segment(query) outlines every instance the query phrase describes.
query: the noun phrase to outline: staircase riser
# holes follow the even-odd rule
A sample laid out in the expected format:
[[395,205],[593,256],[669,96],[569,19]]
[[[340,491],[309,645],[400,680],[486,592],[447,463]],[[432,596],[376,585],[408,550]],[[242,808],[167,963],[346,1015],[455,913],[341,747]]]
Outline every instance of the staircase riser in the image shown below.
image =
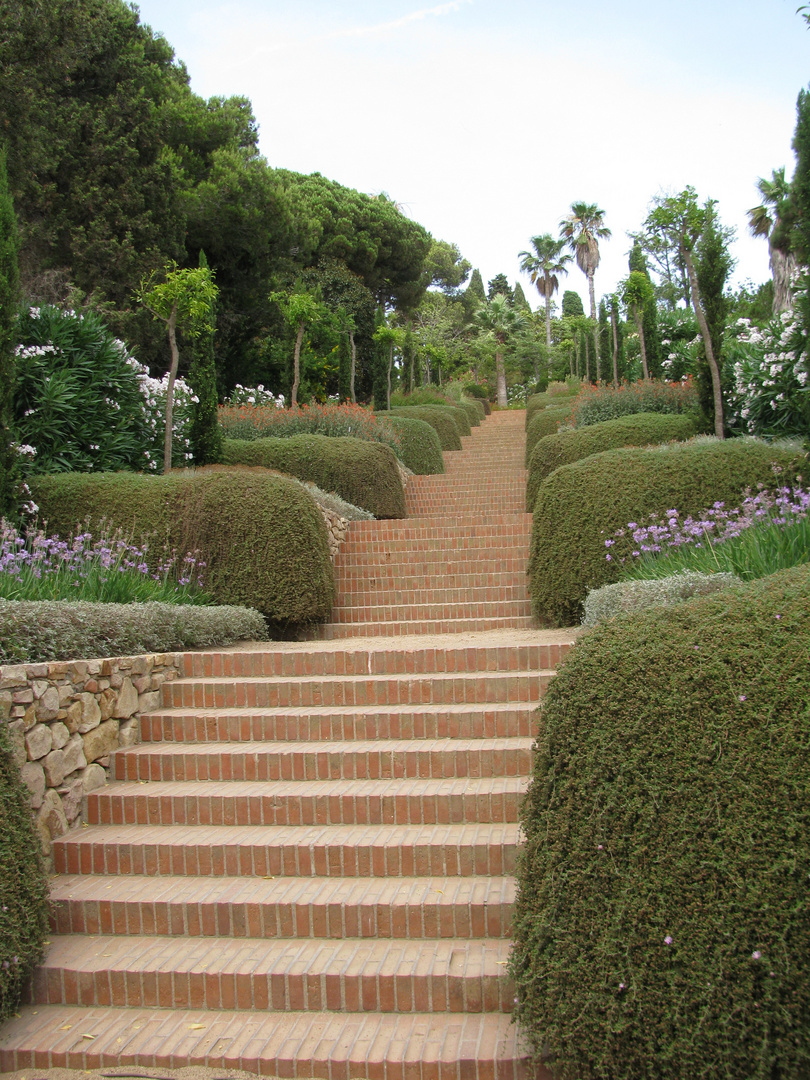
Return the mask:
[[[450,605],[463,609],[485,603],[499,605],[528,602],[529,596],[525,579],[510,585],[484,586],[480,579],[476,580],[471,578],[468,585],[451,588],[444,585],[440,587],[425,587],[430,584],[423,581],[419,585],[409,587],[401,584],[397,589],[379,589],[374,592],[350,593],[345,597],[358,606],[372,607],[377,606],[403,608],[433,606],[446,607]],[[338,596],[336,607],[345,606],[343,595]]]
[[528,617],[517,619],[489,619],[412,622],[327,624],[319,629],[318,635],[322,640],[356,638],[361,636],[382,637],[390,637],[431,634],[450,634],[497,630],[531,629],[536,627],[535,619]]
[[531,617],[531,603],[529,598],[503,602],[477,602],[479,598],[474,593],[465,604],[444,604],[438,603],[403,605],[398,604],[369,606],[355,605],[332,608],[332,623],[349,622],[369,622],[392,621],[400,619],[407,621],[426,620],[438,620],[502,618]]

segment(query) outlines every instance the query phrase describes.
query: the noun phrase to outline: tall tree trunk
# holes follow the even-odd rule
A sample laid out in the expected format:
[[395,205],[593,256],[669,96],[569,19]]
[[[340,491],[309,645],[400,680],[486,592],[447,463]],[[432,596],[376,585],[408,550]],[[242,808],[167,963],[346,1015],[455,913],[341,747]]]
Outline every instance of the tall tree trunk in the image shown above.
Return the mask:
[[589,342],[587,334],[585,337],[585,366],[586,382],[590,384],[591,380],[590,377],[590,363]]
[[387,408],[390,412],[391,406],[391,390],[392,374],[394,351],[393,341],[390,346],[388,367],[387,372]]
[[770,262],[774,286],[773,314],[777,315],[792,308],[793,299],[791,285],[791,277],[797,266],[795,255],[791,253],[786,254],[771,244],[769,238]]
[[297,404],[297,395],[300,382],[300,355],[305,325],[303,320],[299,325],[296,338],[294,353],[294,374],[291,395],[291,404],[294,408]]
[[164,474],[169,472],[172,467],[173,415],[173,395],[175,382],[179,365],[179,352],[176,339],[176,328],[178,303],[175,299],[167,323],[167,331],[171,358],[166,400],[164,444]]
[[356,375],[356,344],[353,329],[349,328],[349,337],[351,356],[350,379],[350,395],[352,403],[356,403],[355,381]]
[[701,303],[696,271],[691,254],[683,245],[682,250],[689,277],[692,303],[700,330],[711,374],[714,405],[714,421],[715,435],[720,439],[724,439],[724,420],[721,381],[718,363],[715,357],[708,325]]
[[640,347],[644,379],[648,381],[650,377],[648,367],[645,340],[643,326],[643,310],[637,304],[633,304],[633,314],[639,336]]
[[496,351],[495,362],[496,360],[496,376],[497,400],[499,407],[506,408],[508,403],[507,399],[505,369],[502,352]]
[[590,316],[593,323],[593,336],[595,352],[595,358],[597,373],[599,369],[598,321],[596,311],[595,296],[594,273],[593,268],[589,268],[588,273],[589,296],[590,306]]
[[618,388],[619,383],[618,376],[618,336],[617,323],[615,311],[611,305],[611,318],[613,341],[613,379],[614,387]]
[[546,337],[546,343],[549,348],[551,347],[550,309],[551,291],[551,284],[548,274],[545,277],[545,315]]

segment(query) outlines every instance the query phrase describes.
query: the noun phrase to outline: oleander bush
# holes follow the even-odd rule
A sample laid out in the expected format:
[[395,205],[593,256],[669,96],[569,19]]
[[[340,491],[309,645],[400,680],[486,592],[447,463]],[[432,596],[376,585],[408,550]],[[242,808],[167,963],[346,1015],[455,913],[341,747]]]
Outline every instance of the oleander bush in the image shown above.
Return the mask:
[[691,379],[681,382],[668,382],[661,380],[651,379],[628,383],[624,383],[615,388],[612,384],[588,385],[584,386],[574,402],[572,413],[574,427],[581,427],[635,413],[648,413],[689,414],[702,429],[706,424],[701,415],[697,390]]
[[670,576],[644,580],[625,580],[602,586],[589,592],[584,601],[583,626],[591,627],[622,614],[645,611],[653,606],[665,606],[680,603],[698,596],[704,596],[742,583],[742,579],[730,572],[711,572],[681,571]]
[[546,408],[535,413],[526,430],[525,461],[528,468],[534,448],[541,439],[550,434],[556,434],[560,426],[569,425],[571,414],[571,406],[555,406]]
[[656,413],[640,413],[607,421],[579,429],[568,430],[543,436],[535,443],[528,462],[527,495],[527,508],[531,512],[540,482],[558,467],[608,449],[626,446],[646,446],[675,440],[684,441],[697,433],[691,417]]
[[583,635],[551,684],[540,713],[533,776],[521,813],[526,842],[519,858],[511,972],[516,984],[516,1017],[536,1056],[545,1058],[557,1080],[736,1080],[802,1080],[810,1075],[810,828],[810,567],[804,566],[672,607],[617,618]]
[[267,627],[261,614],[252,608],[232,606],[205,607],[156,602],[119,604],[75,601],[22,601],[0,600],[0,663],[34,663],[48,661],[156,653],[225,646],[242,640],[261,641],[268,639]]
[[425,421],[403,415],[392,415],[386,420],[399,435],[402,461],[416,475],[438,474],[445,471],[441,445],[437,431]]
[[205,565],[205,587],[216,603],[254,607],[277,625],[301,624],[329,618],[334,598],[334,583],[324,520],[313,498],[294,480],[261,470],[229,469],[211,466],[157,476],[120,473],[51,475],[34,479],[32,486],[42,521],[47,521],[48,531],[66,537],[85,527],[94,534],[106,527],[119,528],[135,543],[149,542],[153,560],[158,560],[164,550],[198,552]]
[[20,776],[20,762],[16,759],[6,720],[0,720],[0,872],[0,1021],[8,1019],[16,1010],[35,964],[41,959],[48,926],[48,882],[41,858],[40,847],[34,833],[29,805],[29,792],[24,788]]
[[393,407],[388,414],[382,414],[391,417],[398,416],[422,420],[432,426],[438,434],[442,450],[462,450],[461,437],[458,425],[449,410],[444,407],[424,406],[407,406],[405,407]]
[[298,435],[289,438],[248,440],[225,439],[223,449],[224,463],[228,465],[264,466],[312,482],[325,491],[333,491],[347,501],[368,511],[378,518],[402,518],[406,516],[404,489],[396,457],[388,446],[349,437],[333,437],[321,435]]
[[541,482],[535,499],[529,566],[530,590],[535,614],[545,622],[562,627],[580,622],[582,603],[589,589],[617,580],[622,570],[619,561],[607,558],[615,530],[676,508],[682,516],[696,514],[719,500],[729,506],[741,505],[746,488],[792,481],[808,465],[804,455],[793,450],[782,449],[752,438],[724,440],[705,437],[685,443],[673,443],[647,448],[621,448],[605,451],[555,470]]

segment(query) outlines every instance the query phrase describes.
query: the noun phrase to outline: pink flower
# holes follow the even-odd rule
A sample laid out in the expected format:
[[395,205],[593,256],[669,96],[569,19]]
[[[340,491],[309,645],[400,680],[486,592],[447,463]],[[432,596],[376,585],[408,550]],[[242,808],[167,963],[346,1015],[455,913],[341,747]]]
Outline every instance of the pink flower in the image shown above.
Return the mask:
[[672,944],[673,942],[673,938],[669,935],[667,935],[664,940],[664,943],[668,946]]

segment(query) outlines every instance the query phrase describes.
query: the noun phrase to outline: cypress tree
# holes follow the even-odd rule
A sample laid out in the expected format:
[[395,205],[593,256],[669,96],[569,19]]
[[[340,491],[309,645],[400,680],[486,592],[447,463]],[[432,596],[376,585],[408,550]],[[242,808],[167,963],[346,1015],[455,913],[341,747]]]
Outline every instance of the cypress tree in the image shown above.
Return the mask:
[[789,203],[794,227],[791,239],[793,249],[800,264],[807,266],[810,262],[810,89],[806,90],[802,89],[799,93],[797,103],[797,122],[792,143],[796,159],[794,174],[790,187]]
[[[728,246],[733,235],[733,229],[720,225],[714,200],[708,200],[705,207],[705,222],[703,230],[696,246],[696,269],[702,307],[708,324],[712,348],[722,374],[723,370],[721,354],[729,301],[725,294],[725,286],[735,263]],[[707,416],[712,416],[714,409],[713,395],[710,368],[702,348],[696,379],[702,408]]]
[[503,273],[499,273],[488,283],[487,294],[487,298],[491,301],[496,294],[503,294],[509,302],[510,306],[514,306],[515,297],[506,277]]
[[[660,331],[658,325],[657,304],[653,295],[644,305],[642,321],[648,369],[652,379],[660,377],[662,370],[662,351]],[[640,243],[636,239],[630,253],[629,260],[629,272],[641,272],[651,281],[647,260]]]
[[16,511],[15,505],[19,476],[17,455],[14,448],[13,421],[13,397],[15,377],[14,348],[14,334],[19,296],[19,278],[18,261],[19,237],[13,203],[8,184],[5,149],[0,149],[0,515],[9,515]]
[[607,305],[604,297],[599,304],[599,369],[598,376],[600,380],[611,381],[613,376],[612,365],[613,349],[612,332],[610,324]]
[[567,290],[563,293],[562,306],[562,313],[563,317],[569,316],[574,317],[584,315],[584,308],[581,298],[578,293],[571,290]]
[[[218,402],[214,345],[216,318],[216,301],[212,299],[207,327],[193,341],[192,359],[188,376],[188,383],[198,400],[192,407],[192,420],[189,436],[195,465],[216,464],[222,460],[222,432],[218,422]],[[199,267],[209,267],[205,253],[201,249],[199,257]]]
[[474,269],[471,275],[468,286],[462,295],[462,302],[464,307],[465,317],[467,321],[471,320],[475,311],[479,307],[486,301],[486,295],[482,277],[478,269]]

